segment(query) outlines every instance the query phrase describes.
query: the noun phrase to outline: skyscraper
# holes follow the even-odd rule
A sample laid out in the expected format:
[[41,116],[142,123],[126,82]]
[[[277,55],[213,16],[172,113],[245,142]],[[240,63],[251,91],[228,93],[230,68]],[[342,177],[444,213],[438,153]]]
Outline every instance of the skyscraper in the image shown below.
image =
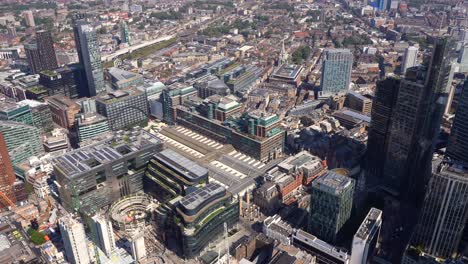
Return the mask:
[[121,21],[120,26],[120,38],[122,43],[127,43],[125,44],[131,45],[130,40],[130,34],[128,26],[126,22],[125,21]]
[[410,245],[415,246],[421,246],[423,252],[436,257],[445,259],[454,256],[457,252],[468,215],[468,167],[455,163],[443,162],[439,164],[435,164],[431,179],[430,179],[421,213],[418,223],[410,241]]
[[413,46],[409,46],[405,51],[405,52],[402,64],[401,65],[401,73],[404,74],[406,73],[407,69],[412,67],[416,66],[416,61],[418,53],[418,48]]
[[312,182],[312,189],[310,207],[309,229],[312,234],[329,243],[335,243],[338,233],[350,217],[353,203],[353,198],[355,181],[351,178],[342,175],[332,171],[330,171]]
[[73,264],[86,264],[91,263],[91,258],[89,253],[88,248],[85,231],[83,224],[77,219],[70,215],[66,215],[59,219],[59,225],[63,242],[66,257],[69,262]]
[[53,70],[59,67],[58,66],[58,65],[55,51],[53,41],[53,39],[50,31],[42,30],[38,31],[36,31],[36,38],[37,48],[40,56],[42,68],[42,70]]
[[401,80],[392,78],[388,78],[378,82],[372,104],[371,119],[368,136],[367,160],[366,165],[366,181],[370,186],[380,183],[381,177],[382,177],[386,154],[388,146],[389,134],[391,126],[392,114],[395,107]]
[[53,43],[52,34],[48,31],[42,30],[36,32],[36,39],[35,41],[24,46],[28,62],[32,73],[36,74],[42,71],[48,70],[50,71],[55,70],[58,66],[57,60]]
[[411,194],[413,198],[422,196],[430,171],[435,139],[439,131],[441,118],[444,111],[447,98],[447,83],[450,76],[450,72],[452,51],[454,47],[448,38],[436,39],[430,64],[428,68],[423,67],[413,68],[406,73],[406,77],[401,82],[395,107],[392,116],[392,122],[388,137],[388,146],[384,168],[384,182],[386,186],[401,194]]
[[460,98],[458,104],[450,135],[449,140],[446,151],[446,156],[451,159],[468,165],[468,100],[468,78],[464,84],[464,88]]
[[[12,202],[16,202],[16,201],[13,189],[13,185],[15,181],[15,176],[11,161],[9,155],[7,147],[2,134],[0,132],[0,191],[9,198]],[[3,204],[0,204],[0,208],[3,208]]]
[[353,238],[351,254],[351,259],[350,263],[355,264],[368,264],[373,255],[378,243],[382,221],[382,211],[375,208],[371,208],[365,219],[364,219],[356,233]]
[[115,242],[114,233],[111,222],[104,215],[98,214],[91,218],[91,222],[90,226],[92,234],[94,238],[94,243],[109,257],[111,253],[115,248]]
[[351,74],[353,62],[353,54],[347,49],[328,49],[325,51],[324,60],[322,65],[321,86],[321,94],[332,94],[348,90],[351,80]]
[[31,10],[27,10],[22,13],[23,15],[23,19],[24,17],[27,26],[30,27],[35,27],[35,23],[33,14]]
[[80,63],[84,69],[86,80],[86,87],[82,87],[79,93],[82,96],[91,97],[105,90],[104,78],[98,40],[95,29],[84,20],[75,20],[73,26],[76,46]]

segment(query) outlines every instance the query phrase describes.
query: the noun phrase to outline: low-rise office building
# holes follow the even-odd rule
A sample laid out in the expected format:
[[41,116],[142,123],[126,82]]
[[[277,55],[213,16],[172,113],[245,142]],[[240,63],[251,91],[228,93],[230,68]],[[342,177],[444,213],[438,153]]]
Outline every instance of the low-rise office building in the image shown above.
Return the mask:
[[134,88],[127,88],[129,89],[120,90],[105,94],[96,96],[96,108],[98,113],[107,118],[109,124],[109,128],[113,131],[123,129],[132,125],[139,124],[148,120],[149,111],[146,93]]
[[141,86],[144,84],[144,80],[142,75],[114,67],[111,68],[106,71],[106,74],[108,78],[111,82],[112,88],[116,90],[119,89],[125,89],[125,88]]
[[74,209],[86,212],[93,209],[107,206],[121,197],[143,190],[143,177],[149,160],[155,153],[162,150],[162,143],[154,136],[142,130],[129,131],[120,131],[115,133],[114,137],[67,153],[56,158],[52,162],[59,187],[59,194],[64,206],[70,210]]

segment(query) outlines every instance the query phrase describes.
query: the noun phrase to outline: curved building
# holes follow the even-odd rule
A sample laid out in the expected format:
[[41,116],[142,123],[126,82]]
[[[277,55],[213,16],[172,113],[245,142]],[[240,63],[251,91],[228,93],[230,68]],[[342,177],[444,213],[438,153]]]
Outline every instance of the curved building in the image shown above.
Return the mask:
[[185,196],[181,199],[176,208],[176,214],[175,223],[179,226],[182,250],[184,257],[189,258],[196,256],[209,242],[214,240],[218,235],[223,233],[224,223],[231,226],[237,222],[239,217],[239,204],[237,200],[233,198],[232,194],[223,187],[215,183],[210,183]]
[[208,182],[208,170],[194,162],[184,157],[171,149],[167,149],[155,154],[150,161],[147,170],[145,180],[146,181],[145,186],[147,192],[164,201],[177,196],[186,194],[186,189],[192,187]]

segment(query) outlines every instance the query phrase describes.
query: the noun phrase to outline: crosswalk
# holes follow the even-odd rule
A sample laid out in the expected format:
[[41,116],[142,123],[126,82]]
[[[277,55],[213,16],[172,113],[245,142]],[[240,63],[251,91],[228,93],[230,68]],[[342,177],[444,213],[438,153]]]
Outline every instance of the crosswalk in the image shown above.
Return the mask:
[[192,155],[197,158],[201,158],[205,156],[205,155],[189,147],[162,134],[158,134],[157,136],[162,140],[167,143],[180,149]]
[[212,148],[217,150],[222,148],[224,145],[220,143],[206,137],[191,130],[184,127],[178,126],[180,127],[175,128],[176,131],[192,139]]
[[264,163],[246,155],[236,151],[237,150],[233,150],[227,155],[238,160],[250,166],[259,169],[261,169],[266,166],[265,165]]

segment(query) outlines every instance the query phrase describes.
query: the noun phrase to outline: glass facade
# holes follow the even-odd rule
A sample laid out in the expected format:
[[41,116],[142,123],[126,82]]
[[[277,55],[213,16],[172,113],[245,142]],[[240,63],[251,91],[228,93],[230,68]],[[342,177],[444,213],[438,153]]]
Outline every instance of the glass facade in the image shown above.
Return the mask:
[[350,50],[344,49],[330,49],[325,51],[325,58],[323,62],[322,68],[321,85],[321,92],[325,94],[333,94],[344,91],[348,90],[351,80],[351,73],[353,62],[353,55]]

